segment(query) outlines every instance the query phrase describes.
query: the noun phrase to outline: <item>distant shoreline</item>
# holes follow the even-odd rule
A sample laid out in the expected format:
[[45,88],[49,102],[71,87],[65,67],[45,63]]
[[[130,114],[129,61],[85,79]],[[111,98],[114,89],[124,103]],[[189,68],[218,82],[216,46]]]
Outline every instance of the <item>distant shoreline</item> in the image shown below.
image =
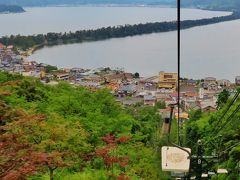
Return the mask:
[[22,13],[26,11],[24,10],[23,7],[15,5],[4,5],[0,4],[0,14],[4,14],[17,13]]
[[[176,8],[176,6],[174,5],[168,4],[164,5],[156,4],[157,5],[153,4],[64,4],[62,5],[53,5],[35,6],[24,6],[24,8],[40,8],[57,7],[129,7],[150,8]],[[228,12],[232,12],[232,10],[222,9],[213,8],[208,8],[192,6],[182,6],[181,9],[194,9],[210,11]]]

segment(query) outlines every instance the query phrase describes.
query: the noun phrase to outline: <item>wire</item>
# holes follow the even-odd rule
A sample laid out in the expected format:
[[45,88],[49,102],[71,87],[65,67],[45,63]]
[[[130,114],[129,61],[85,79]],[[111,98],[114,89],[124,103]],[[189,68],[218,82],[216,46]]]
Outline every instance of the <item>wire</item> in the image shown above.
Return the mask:
[[222,115],[217,122],[217,125],[216,123],[215,128],[219,125],[220,122],[225,116],[230,109],[231,107],[234,103],[238,97],[240,93],[240,91],[237,91],[235,95],[229,105],[222,114]]
[[[240,104],[239,104],[232,114],[229,116],[225,122],[222,127],[221,127],[214,131],[218,132],[215,134],[216,135],[211,137],[213,138],[211,138],[206,142],[203,144],[205,145],[209,143],[209,142],[215,138],[215,136],[217,136],[228,123],[232,121],[230,120],[233,119],[237,112],[238,113],[240,110]],[[211,133],[213,134],[216,132]]]
[[[213,132],[209,135],[213,138],[211,138],[206,142],[203,144],[208,144],[210,141],[214,139],[216,135],[219,134],[219,130],[218,125],[219,125],[221,120],[223,120],[223,119],[226,115],[227,113],[234,104],[236,101],[240,93],[240,91],[238,90],[235,95],[234,97],[231,101],[229,105],[222,114],[222,116],[218,119],[217,123],[212,131]],[[233,115],[231,114],[228,119],[227,119],[225,124],[228,123],[229,118]],[[238,107],[240,105],[239,103]],[[236,111],[235,109],[234,113]],[[222,129],[222,127],[219,128]],[[216,133],[217,131],[217,134],[214,134]]]
[[220,131],[230,122],[231,122],[231,119],[233,119],[235,115],[239,112],[240,108],[240,103],[231,115],[230,115],[222,127],[220,127],[217,131],[219,132],[217,133],[218,135]]
[[221,155],[226,152],[226,151],[235,147],[239,145],[240,145],[240,141],[239,143],[237,143],[231,146],[218,154]]

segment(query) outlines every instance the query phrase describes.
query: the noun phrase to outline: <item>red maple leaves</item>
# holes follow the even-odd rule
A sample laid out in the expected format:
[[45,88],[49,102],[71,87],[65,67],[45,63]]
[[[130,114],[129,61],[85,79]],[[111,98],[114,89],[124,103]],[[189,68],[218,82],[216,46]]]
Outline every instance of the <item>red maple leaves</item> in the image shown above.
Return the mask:
[[[99,157],[103,158],[104,163],[108,170],[111,166],[113,172],[113,168],[114,164],[118,164],[122,169],[126,167],[128,165],[129,159],[127,156],[112,155],[114,154],[113,151],[115,151],[121,143],[125,143],[129,141],[132,138],[129,136],[122,136],[118,138],[113,134],[109,134],[101,138],[101,140],[106,143],[106,146],[96,149],[95,153],[97,157]],[[116,178],[119,180],[129,180],[129,178],[123,173],[122,173]],[[109,176],[114,176],[114,174],[113,173]]]

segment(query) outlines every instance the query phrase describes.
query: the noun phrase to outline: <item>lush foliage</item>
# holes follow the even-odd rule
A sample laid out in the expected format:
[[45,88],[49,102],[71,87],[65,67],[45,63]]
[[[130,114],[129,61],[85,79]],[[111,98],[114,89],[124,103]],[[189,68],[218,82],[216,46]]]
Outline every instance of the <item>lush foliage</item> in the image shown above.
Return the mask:
[[156,108],[152,107],[137,106],[125,109],[124,107],[117,103],[107,90],[100,90],[93,92],[87,89],[80,87],[75,87],[63,82],[56,86],[52,86],[44,85],[35,79],[21,77],[0,72],[0,155],[0,179],[22,179],[26,178],[37,179],[67,179],[117,179],[121,180],[128,179],[168,179],[168,176],[162,173],[160,169],[160,152],[156,151],[159,145],[160,136],[159,130],[162,123],[161,118],[158,114]]
[[[217,168],[224,168],[228,170],[229,174],[225,175],[221,175],[217,177],[213,177],[213,179],[232,180],[238,180],[239,176],[240,146],[239,138],[240,140],[240,122],[239,124],[240,113],[239,109],[240,103],[240,99],[238,98],[229,109],[230,110],[226,111],[231,103],[232,97],[228,99],[229,93],[226,91],[220,94],[218,100],[220,107],[218,111],[214,113],[204,113],[198,110],[191,112],[190,119],[186,127],[186,145],[192,148],[194,154],[196,154],[197,144],[197,140],[202,140],[203,144],[204,151],[204,155],[216,155],[219,157],[215,161],[209,160],[210,162],[208,167],[205,167],[209,170],[215,170],[215,172]],[[225,101],[225,105],[221,104]],[[218,160],[218,163],[215,162]]]
[[227,102],[230,95],[229,90],[228,92],[225,88],[218,96],[218,99],[217,104],[218,108],[222,108]]

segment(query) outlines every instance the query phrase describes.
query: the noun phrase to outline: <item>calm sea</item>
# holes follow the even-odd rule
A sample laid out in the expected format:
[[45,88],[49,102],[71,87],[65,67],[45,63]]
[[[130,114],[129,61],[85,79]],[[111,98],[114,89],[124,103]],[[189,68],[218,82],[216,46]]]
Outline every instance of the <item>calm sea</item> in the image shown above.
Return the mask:
[[[121,67],[130,72],[137,72],[145,76],[157,74],[160,70],[169,71],[176,71],[176,32],[169,32],[108,40],[103,41],[47,47],[37,51],[29,59],[63,67],[81,67],[86,68],[109,67]],[[27,13],[17,14],[8,14],[0,15],[1,28],[0,35],[21,34],[32,34],[52,32],[58,32],[73,31],[83,29],[94,29],[100,27],[161,21],[168,21],[176,19],[176,14],[175,9],[171,8],[143,7],[46,7],[44,8],[27,8]],[[240,20],[227,22],[212,25],[194,28],[182,31],[182,76],[193,78],[203,78],[207,76],[211,76],[233,80],[235,76],[240,75],[240,63],[239,59],[240,55],[240,35],[239,31],[240,27]],[[216,12],[191,9],[183,9],[182,19],[194,19],[207,18],[230,14],[227,12]]]

